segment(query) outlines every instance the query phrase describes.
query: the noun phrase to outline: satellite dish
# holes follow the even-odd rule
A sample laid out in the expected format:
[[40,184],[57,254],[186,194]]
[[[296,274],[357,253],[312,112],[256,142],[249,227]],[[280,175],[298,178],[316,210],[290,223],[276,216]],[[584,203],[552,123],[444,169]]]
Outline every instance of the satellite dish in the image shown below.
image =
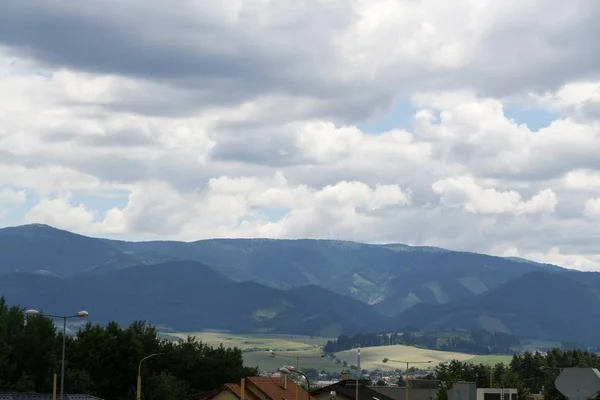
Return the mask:
[[600,371],[594,368],[567,368],[562,371],[555,381],[555,385],[556,389],[569,399],[573,400],[577,399],[582,400],[586,400],[593,397],[600,391]]

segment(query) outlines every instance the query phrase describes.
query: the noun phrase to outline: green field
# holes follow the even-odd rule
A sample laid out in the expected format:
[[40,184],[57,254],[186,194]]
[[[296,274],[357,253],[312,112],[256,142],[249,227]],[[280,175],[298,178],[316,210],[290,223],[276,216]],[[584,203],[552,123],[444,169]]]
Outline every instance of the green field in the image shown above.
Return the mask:
[[[394,362],[383,363],[383,358],[388,358],[392,360],[407,361],[413,362],[423,367],[433,367],[440,363],[453,360],[466,361],[474,357],[470,354],[424,349],[410,346],[398,345],[392,346],[368,347],[361,349],[361,366],[366,369],[370,370],[377,369],[405,369],[406,364]],[[348,350],[337,353],[337,355],[342,361],[346,361],[350,364],[356,364],[356,350]],[[429,360],[432,363],[426,364]]]
[[331,338],[316,337],[297,335],[279,335],[261,334],[263,335],[246,334],[242,335],[223,332],[196,332],[192,333],[171,333],[171,335],[184,339],[190,335],[201,341],[212,346],[217,346],[222,343],[225,347],[237,347],[243,350],[250,349],[255,349],[281,351],[292,351],[316,349],[325,344]]
[[[295,364],[296,356],[300,358],[300,366],[333,372],[347,368],[341,364],[337,364],[330,358],[324,358],[318,357],[323,353],[320,349],[330,338],[295,335],[235,334],[223,332],[196,332],[192,333],[169,333],[182,339],[191,336],[211,346],[217,346],[222,343],[225,347],[237,347],[243,350],[245,364],[249,366],[257,366],[263,370],[275,371],[282,365]],[[509,363],[513,355],[489,355],[481,356],[470,354],[432,350],[400,345],[393,346],[371,347],[361,348],[361,366],[367,370],[380,369],[404,369],[406,364],[398,363],[382,363],[383,358],[416,362],[433,361],[429,364],[420,364],[432,368],[440,363],[455,360],[492,365],[499,363]],[[356,350],[346,350],[335,354],[342,361],[346,361],[348,365],[356,364]],[[278,355],[274,358],[270,357],[270,349]]]

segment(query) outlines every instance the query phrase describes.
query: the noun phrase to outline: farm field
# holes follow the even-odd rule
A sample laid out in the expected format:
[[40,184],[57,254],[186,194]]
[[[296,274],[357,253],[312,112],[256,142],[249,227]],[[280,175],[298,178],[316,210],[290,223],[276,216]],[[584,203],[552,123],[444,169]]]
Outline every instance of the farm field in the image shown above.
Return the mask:
[[[236,334],[225,332],[205,332],[173,333],[169,335],[184,339],[191,336],[211,346],[218,346],[222,343],[226,347],[237,347],[242,349],[245,363],[249,366],[257,366],[263,370],[274,371],[284,365],[295,364],[296,356],[300,358],[300,366],[333,372],[338,372],[345,368],[342,364],[336,364],[332,359],[327,357],[323,358],[319,357],[322,353],[320,349],[330,338],[295,335],[253,334]],[[406,364],[398,363],[382,363],[383,358],[412,361],[431,361],[430,368],[434,367],[440,363],[455,360],[472,362],[477,364],[494,365],[498,363],[509,363],[513,355],[479,355],[424,349],[410,346],[396,345],[395,346],[367,347],[361,349],[361,366],[367,370],[380,369],[404,369]],[[336,353],[336,357],[350,365],[356,364],[356,350],[348,350]],[[273,350],[277,354],[276,358],[271,358],[269,350]]]
[[[383,363],[383,358],[388,358],[394,360],[401,360],[414,362],[419,364],[413,366],[425,368],[428,367],[432,368],[441,363],[453,360],[466,361],[476,356],[470,354],[433,350],[401,345],[395,345],[391,346],[367,347],[361,349],[361,367],[368,370],[379,369],[383,370],[398,369],[406,369],[406,363],[395,363],[393,362]],[[349,364],[356,364],[356,350],[348,350],[336,353],[339,358]],[[428,361],[432,361],[430,364],[424,364]]]
[[194,337],[198,340],[212,346],[218,346],[222,343],[226,347],[237,347],[243,350],[252,349],[283,351],[291,351],[317,349],[325,344],[331,338],[316,337],[297,335],[257,334],[236,334],[224,332],[194,332],[190,333],[169,333],[172,335],[184,339],[190,336]]

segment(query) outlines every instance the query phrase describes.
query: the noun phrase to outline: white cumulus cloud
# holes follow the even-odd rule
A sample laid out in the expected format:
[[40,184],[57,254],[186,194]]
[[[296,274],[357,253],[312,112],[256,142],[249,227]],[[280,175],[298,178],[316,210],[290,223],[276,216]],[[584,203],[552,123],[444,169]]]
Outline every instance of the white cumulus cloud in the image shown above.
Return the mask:
[[194,239],[213,237],[332,237],[370,242],[401,242],[524,257],[582,269],[600,269],[600,254],[593,239],[600,234],[600,91],[598,1],[576,0],[567,7],[557,0],[502,1],[478,0],[391,0],[279,1],[155,1],[142,8],[134,1],[34,2],[8,2],[0,16],[0,212],[2,225],[41,222],[82,233],[116,237]]

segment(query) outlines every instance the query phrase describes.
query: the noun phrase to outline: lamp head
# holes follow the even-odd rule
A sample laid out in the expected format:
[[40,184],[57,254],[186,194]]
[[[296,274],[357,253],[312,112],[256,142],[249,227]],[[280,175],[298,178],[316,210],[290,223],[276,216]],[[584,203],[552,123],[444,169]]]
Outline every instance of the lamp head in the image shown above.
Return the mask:
[[27,317],[32,316],[38,315],[41,313],[37,310],[33,309],[27,309],[25,313]]
[[388,358],[384,358],[382,361],[384,363],[386,363],[390,360]]
[[274,354],[273,350],[269,350],[269,357],[271,358],[275,358],[275,352]]
[[284,366],[284,367],[279,368],[279,372],[286,374],[290,374],[291,372],[288,368]]
[[84,318],[88,317],[89,313],[87,311],[83,310],[82,311],[78,311],[75,315],[76,315],[76,317],[80,318]]

